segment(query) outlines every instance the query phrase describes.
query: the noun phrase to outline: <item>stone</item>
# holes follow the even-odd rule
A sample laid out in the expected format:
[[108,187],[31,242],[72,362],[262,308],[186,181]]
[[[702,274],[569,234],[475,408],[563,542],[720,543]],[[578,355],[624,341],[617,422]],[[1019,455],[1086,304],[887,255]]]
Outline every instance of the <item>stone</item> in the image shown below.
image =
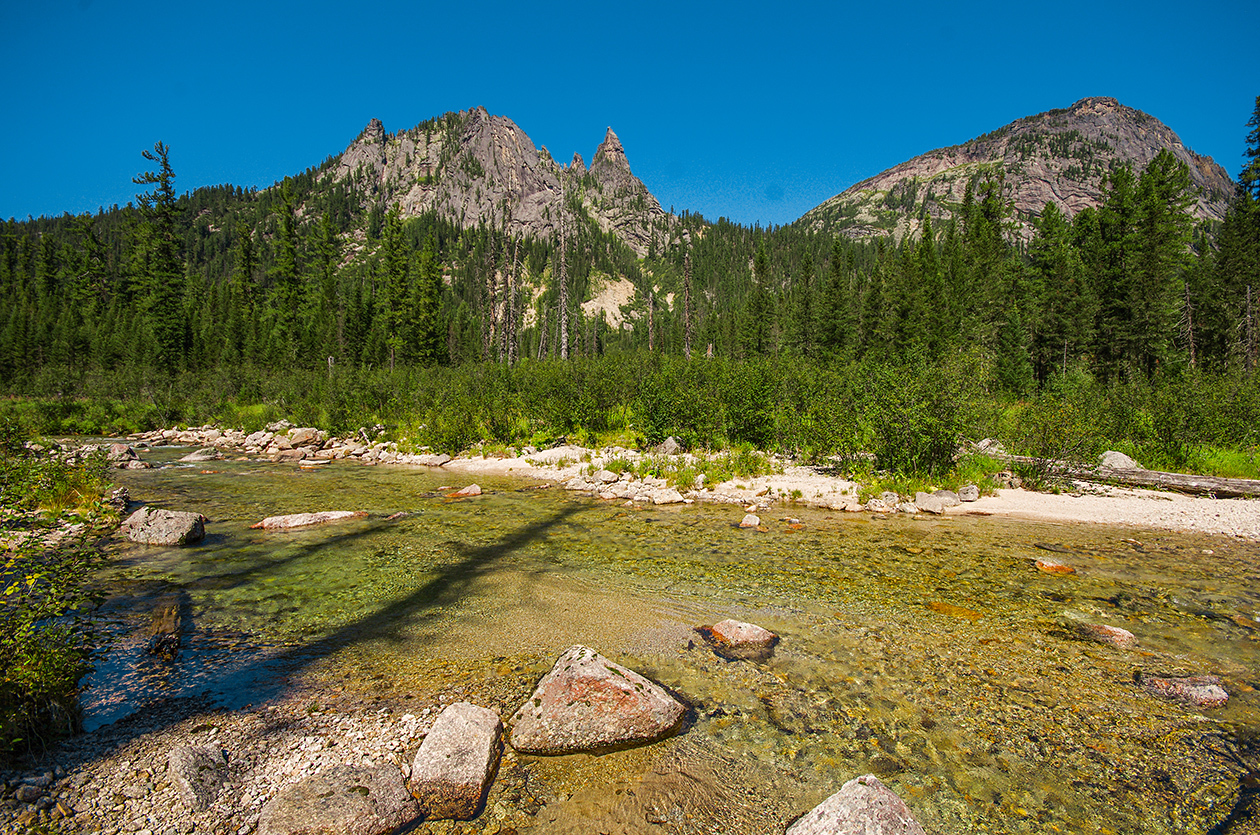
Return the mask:
[[216,746],[185,746],[174,747],[168,754],[167,765],[170,782],[188,809],[195,812],[204,809],[214,802],[226,775],[227,763],[223,751]]
[[138,459],[131,459],[117,462],[113,465],[117,469],[125,469],[129,470],[144,469],[148,469],[152,468],[152,464]]
[[960,502],[972,502],[977,501],[980,497],[980,492],[978,487],[973,484],[969,484],[960,488],[957,494]]
[[204,527],[205,519],[201,514],[189,512],[176,511],[147,507],[143,507],[133,513],[121,524],[120,531],[132,541],[145,544],[170,546],[191,544],[201,540],[205,535]]
[[896,507],[897,512],[904,514],[911,515],[919,513],[920,509],[914,502],[900,502]]
[[473,497],[482,495],[482,490],[478,485],[474,483],[450,494],[450,497],[454,498],[461,497]]
[[1143,469],[1138,463],[1128,456],[1117,451],[1108,450],[1102,453],[1099,458],[1099,466],[1111,469]]
[[654,504],[659,505],[682,503],[684,498],[677,489],[671,488],[657,492],[653,497]]
[[451,461],[451,456],[444,453],[419,456],[419,463],[426,466],[440,467]]
[[888,506],[881,498],[870,498],[864,506],[867,511],[877,513],[883,513],[888,511]]
[[41,788],[31,784],[22,784],[15,791],[14,796],[17,801],[21,803],[33,803],[43,796],[44,793]]
[[916,493],[915,499],[913,503],[919,511],[935,515],[940,515],[944,514],[946,506],[943,500],[934,493],[930,494],[922,491]]
[[1123,649],[1135,647],[1138,643],[1134,634],[1122,628],[1103,624],[1083,623],[1076,624],[1077,631],[1082,638]]
[[675,438],[671,436],[666,438],[663,442],[656,447],[655,452],[665,455],[673,455],[678,454],[681,450],[681,446]]
[[901,499],[899,495],[892,491],[883,491],[879,497],[888,508],[895,508],[901,503]]
[[868,774],[846,782],[840,790],[800,818],[787,829],[786,835],[924,835],[924,831],[902,799],[886,787],[874,775]]
[[295,462],[305,460],[309,454],[308,450],[304,448],[279,449],[271,458],[277,462]]
[[931,495],[941,501],[945,507],[955,507],[960,505],[961,501],[958,494],[950,490],[936,490]]
[[617,474],[605,469],[601,469],[594,474],[593,479],[602,484],[610,484],[615,483],[619,480],[619,476]]
[[1050,574],[1071,574],[1075,573],[1074,567],[1058,561],[1050,559],[1041,558],[1036,560],[1035,564],[1038,570]]
[[761,525],[761,521],[759,517],[752,513],[747,513],[742,519],[738,526],[741,528],[756,528]]
[[662,688],[639,674],[607,659],[588,647],[576,645],[566,650],[539,683],[531,696],[513,716],[510,743],[519,752],[537,754],[557,754],[598,751],[646,743],[665,737],[680,727],[687,709]]
[[483,805],[502,752],[502,723],[494,711],[465,702],[458,702],[445,708],[434,723],[417,752],[412,766],[410,790],[426,820],[470,820],[477,816]]
[[114,443],[109,445],[106,455],[107,461],[114,463],[136,459],[138,455],[133,447],[123,443]]
[[180,462],[191,463],[205,462],[219,460],[224,457],[220,451],[213,447],[203,447],[179,459]]
[[762,661],[767,659],[772,655],[779,638],[775,633],[756,625],[731,619],[726,619],[710,627],[704,626],[698,627],[696,631],[710,644],[718,655],[731,660],[747,660]]
[[415,822],[420,816],[418,804],[407,791],[400,771],[394,766],[364,767],[338,765],[284,788],[262,808],[256,835],[385,835]]
[[1136,679],[1143,688],[1154,695],[1186,703],[1199,707],[1222,707],[1228,702],[1228,694],[1221,685],[1220,679],[1215,676],[1208,675],[1172,678],[1173,677],[1150,677],[1139,674]]
[[319,512],[282,515],[268,517],[250,527],[252,529],[275,530],[282,530],[331,523],[353,519],[366,518],[369,514],[365,511],[325,511]]
[[318,446],[322,444],[324,439],[322,434],[318,429],[306,427],[291,429],[288,434],[289,441],[294,447],[311,446]]

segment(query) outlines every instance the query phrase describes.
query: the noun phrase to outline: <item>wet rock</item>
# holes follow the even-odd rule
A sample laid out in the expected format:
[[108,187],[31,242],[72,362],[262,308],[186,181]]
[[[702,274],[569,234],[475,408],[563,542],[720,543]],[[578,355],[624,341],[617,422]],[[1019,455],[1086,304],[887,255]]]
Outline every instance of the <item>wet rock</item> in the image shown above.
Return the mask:
[[1221,685],[1220,679],[1211,675],[1193,676],[1175,678],[1137,675],[1137,681],[1147,692],[1161,697],[1179,701],[1199,707],[1222,707],[1228,702],[1228,694]]
[[960,502],[972,502],[977,501],[980,497],[980,493],[979,488],[975,485],[969,484],[960,488],[957,495]]
[[324,524],[347,520],[367,517],[367,511],[322,511],[324,512],[305,513],[271,516],[251,526],[251,529],[276,530],[282,530]]
[[1035,565],[1039,571],[1050,574],[1071,574],[1075,573],[1075,569],[1071,566],[1061,562],[1050,559],[1043,558],[1035,560]]
[[419,816],[419,805],[407,792],[400,772],[392,766],[370,768],[339,765],[285,788],[265,805],[259,818],[257,835],[322,835],[329,832],[338,835],[384,835],[414,822]]
[[1097,624],[1082,622],[1075,625],[1077,633],[1084,639],[1124,649],[1136,647],[1138,642],[1134,634],[1122,628],[1103,624]]
[[106,452],[106,460],[111,463],[115,464],[138,458],[138,455],[134,448],[125,443],[114,443],[110,444]]
[[131,459],[117,462],[113,465],[117,469],[125,469],[129,470],[144,469],[151,469],[153,465],[148,462],[143,461],[139,459]]
[[727,619],[711,626],[698,627],[696,631],[723,657],[734,660],[749,660],[760,661],[770,658],[779,639],[775,633],[753,624]]
[[217,746],[182,746],[172,749],[167,756],[168,776],[172,785],[190,811],[200,811],[213,803],[223,783],[227,767],[227,763],[223,753]]
[[515,749],[524,753],[553,754],[600,750],[655,741],[675,731],[683,721],[686,708],[662,688],[637,673],[614,663],[587,647],[576,645],[567,650],[540,682],[532,695],[513,716],[510,742]]
[[1101,467],[1113,469],[1143,469],[1138,463],[1128,456],[1122,453],[1108,450],[1102,453],[1099,458],[1099,463]]
[[761,521],[759,517],[752,513],[747,513],[742,519],[738,526],[741,528],[756,528],[761,525]]
[[204,518],[201,514],[145,507],[136,511],[122,523],[120,530],[131,541],[146,544],[171,546],[191,544],[201,540],[204,536]]
[[419,809],[427,820],[471,820],[482,808],[502,751],[502,723],[494,711],[460,701],[442,711],[417,752],[412,768],[410,789],[419,804]]
[[886,787],[873,775],[869,774],[846,782],[841,789],[788,827],[787,835],[924,835],[924,831],[900,797]]
[[174,660],[181,645],[184,620],[181,608],[181,602],[178,596],[172,595],[165,597],[157,602],[153,614],[152,621],[148,629],[149,638],[147,649],[149,653],[169,662]]
[[451,497],[472,497],[482,495],[482,490],[478,485],[474,483],[450,494]]
[[204,447],[180,458],[179,462],[195,463],[219,460],[223,458],[223,454],[213,447]]

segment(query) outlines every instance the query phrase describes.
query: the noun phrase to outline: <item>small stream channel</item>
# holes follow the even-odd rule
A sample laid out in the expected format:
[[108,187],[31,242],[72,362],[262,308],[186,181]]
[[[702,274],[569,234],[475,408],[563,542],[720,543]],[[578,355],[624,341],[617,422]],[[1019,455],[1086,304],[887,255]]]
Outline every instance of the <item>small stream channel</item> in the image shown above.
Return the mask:
[[[88,727],[115,721],[155,694],[209,693],[226,706],[256,705],[298,679],[370,696],[459,691],[510,715],[561,651],[582,642],[666,685],[694,705],[694,721],[681,736],[636,752],[540,759],[533,768],[567,799],[540,816],[539,832],[636,831],[622,817],[674,832],[756,832],[808,809],[855,775],[874,772],[905,799],[929,833],[1018,832],[1204,833],[1244,831],[1226,820],[1237,805],[1248,806],[1260,753],[1260,546],[1224,539],[1117,528],[1012,522],[980,518],[884,519],[779,506],[762,514],[767,532],[737,529],[740,507],[708,504],[628,508],[518,481],[488,480],[481,498],[448,500],[442,488],[461,488],[468,476],[436,470],[334,464],[314,472],[260,461],[222,462],[117,473],[135,500],[206,515],[208,539],[193,548],[171,549],[117,543],[103,578],[115,597],[104,609],[119,639],[90,684]],[[728,617],[754,621],[782,636],[776,655],[764,664],[722,661],[690,629]],[[177,599],[193,627],[174,666],[147,661],[136,633],[156,600]],[[1135,685],[1135,674],[1217,674],[1231,695],[1224,708],[1200,709],[1154,697]],[[254,532],[248,526],[270,514],[336,509],[369,510],[368,519],[292,532]],[[1139,637],[1139,648],[1124,650],[1079,640],[1069,627],[1072,617],[1124,627]],[[1073,565],[1075,575],[1044,575],[1033,563],[1046,555]],[[187,450],[162,448],[145,459],[168,464]]]

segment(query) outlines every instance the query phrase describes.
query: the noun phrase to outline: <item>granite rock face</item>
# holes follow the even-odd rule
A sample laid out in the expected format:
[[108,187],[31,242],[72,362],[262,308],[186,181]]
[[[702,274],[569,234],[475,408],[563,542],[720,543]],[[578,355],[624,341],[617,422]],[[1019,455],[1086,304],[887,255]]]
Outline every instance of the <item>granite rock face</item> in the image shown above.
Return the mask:
[[566,650],[540,682],[531,696],[512,717],[511,746],[522,753],[553,754],[603,750],[655,741],[675,731],[685,718],[686,708],[662,688],[640,675],[607,659],[588,647],[576,645]]

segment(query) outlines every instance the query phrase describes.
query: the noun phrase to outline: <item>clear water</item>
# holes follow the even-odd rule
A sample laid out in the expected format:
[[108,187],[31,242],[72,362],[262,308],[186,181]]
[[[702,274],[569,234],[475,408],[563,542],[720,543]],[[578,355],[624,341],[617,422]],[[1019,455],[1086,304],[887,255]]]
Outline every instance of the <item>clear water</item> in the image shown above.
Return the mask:
[[[256,703],[298,679],[376,694],[459,692],[511,714],[559,652],[582,642],[670,687],[696,708],[686,733],[650,748],[599,757],[538,758],[527,770],[551,788],[537,831],[670,831],[765,832],[816,804],[853,776],[874,772],[906,799],[928,832],[1206,832],[1223,823],[1240,796],[1240,779],[1254,780],[1260,713],[1260,547],[1230,540],[1100,527],[1004,522],[980,518],[884,519],[797,509],[765,512],[767,533],[736,528],[742,508],[711,505],[629,508],[510,481],[481,481],[487,496],[450,501],[439,488],[464,486],[468,476],[440,471],[335,464],[314,472],[254,461],[120,472],[134,499],[207,515],[209,538],[194,548],[170,549],[118,544],[105,580],[118,594],[108,608],[121,638],[90,690],[89,725],[109,722],[133,708],[140,694],[208,692],[229,706]],[[728,617],[751,620],[781,634],[777,654],[765,664],[722,661],[690,629]],[[177,599],[195,628],[174,667],[145,661],[135,630],[156,599]],[[1227,707],[1207,711],[1156,698],[1134,684],[1136,674],[1218,674],[1231,696]],[[291,532],[253,532],[248,525],[272,514],[336,509],[369,510],[369,519]],[[1140,647],[1127,651],[1075,639],[1069,627],[1072,617],[1124,627],[1137,635]],[[1033,563],[1046,555],[1076,567],[1073,575],[1044,575]],[[181,451],[155,451],[150,460],[173,460]]]

